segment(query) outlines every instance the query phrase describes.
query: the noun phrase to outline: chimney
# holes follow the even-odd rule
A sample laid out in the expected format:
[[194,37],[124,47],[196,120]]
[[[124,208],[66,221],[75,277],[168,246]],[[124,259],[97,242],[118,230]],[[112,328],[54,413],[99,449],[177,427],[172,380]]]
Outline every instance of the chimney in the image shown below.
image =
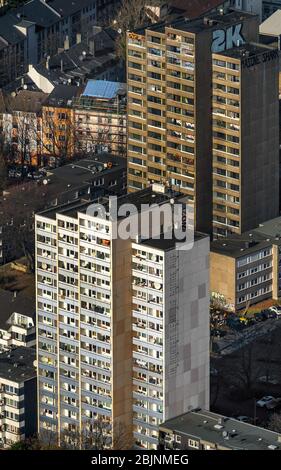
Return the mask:
[[69,40],[69,36],[66,36],[65,40],[64,41],[64,50],[69,50],[70,46]]
[[89,42],[89,51],[91,55],[95,56],[95,42],[94,38],[90,38],[92,39]]
[[17,290],[13,291],[13,298],[16,299],[17,297],[17,291],[15,291]]
[[81,33],[77,33],[76,36],[76,44],[80,44],[82,40]]
[[63,60],[62,58],[61,60],[61,72],[63,72],[64,71]]
[[46,61],[46,69],[49,70],[49,66],[50,56],[47,56]]

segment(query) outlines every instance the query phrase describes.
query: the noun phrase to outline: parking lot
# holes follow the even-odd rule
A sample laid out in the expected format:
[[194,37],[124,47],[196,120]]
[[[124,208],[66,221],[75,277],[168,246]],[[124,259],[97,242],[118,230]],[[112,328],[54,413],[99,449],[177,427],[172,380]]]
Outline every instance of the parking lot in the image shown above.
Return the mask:
[[264,311],[249,315],[225,313],[219,313],[219,312],[211,314],[211,349],[213,353],[224,355],[228,354],[248,344],[253,341],[258,337],[271,332],[281,323],[281,314],[277,314],[273,311],[269,309],[262,310]]
[[[237,335],[233,334],[234,339],[229,341],[233,346],[228,348],[228,354],[212,354],[211,361],[211,410],[233,417],[242,416],[248,416],[251,422],[266,426],[272,414],[281,412],[281,402],[274,409],[270,410],[256,406],[256,402],[263,397],[269,395],[277,398],[281,398],[281,344],[280,340],[281,330],[281,319],[269,319],[251,326],[248,334],[246,329]],[[226,341],[227,335],[220,340]],[[250,335],[250,339],[245,339],[246,335]]]

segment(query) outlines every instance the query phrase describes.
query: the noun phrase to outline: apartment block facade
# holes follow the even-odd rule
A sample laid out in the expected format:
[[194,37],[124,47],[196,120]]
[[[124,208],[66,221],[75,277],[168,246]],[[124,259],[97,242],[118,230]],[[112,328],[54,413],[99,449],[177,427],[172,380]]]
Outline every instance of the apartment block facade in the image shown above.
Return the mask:
[[34,363],[36,356],[36,352],[34,348],[19,347],[10,351],[0,353],[0,448],[8,448],[12,445],[26,438],[35,436],[37,429],[37,410],[36,387],[36,370]]
[[[68,205],[36,215],[36,253],[38,384],[38,420],[39,432],[50,431],[61,440],[68,433],[95,433],[97,423],[101,421],[107,428],[107,448],[118,441],[120,446],[130,446],[134,440],[141,448],[157,448],[158,426],[163,419],[203,403],[208,407],[209,385],[209,333],[208,266],[209,244],[208,237],[197,234],[193,250],[177,253],[173,240],[165,247],[165,240],[159,240],[159,247],[137,240],[116,238],[114,221],[99,217],[89,210],[90,203]],[[167,202],[171,198],[148,189],[119,199],[117,204],[130,203]],[[126,443],[120,444],[120,428],[126,429]],[[122,224],[123,217],[116,224]]]
[[213,231],[214,237],[227,236],[234,233],[238,234],[254,228],[264,221],[279,216],[279,112],[278,85],[279,63],[278,51],[258,44],[245,44],[221,53],[213,54],[213,101],[212,105],[213,123]]
[[126,122],[126,85],[122,83],[106,81],[107,80],[89,80],[82,94],[73,102],[74,115],[75,142],[76,140],[75,150],[77,153],[86,152],[84,153],[94,152],[99,153],[104,151],[126,156],[127,131]]
[[140,448],[157,449],[159,425],[165,420],[178,415],[182,409],[191,409],[205,402],[209,408],[209,369],[208,365],[209,345],[209,321],[207,314],[209,301],[208,260],[209,241],[207,237],[197,234],[195,238],[194,247],[190,250],[184,252],[184,246],[179,250],[173,241],[151,240],[132,244],[132,319],[133,341],[133,422],[134,440]]
[[216,240],[211,244],[210,263],[210,289],[212,293],[219,294],[223,296],[229,308],[235,311],[257,303],[267,299],[271,299],[277,301],[281,294],[281,239],[279,235],[277,236],[266,233],[260,228],[250,232],[244,233],[240,236]]
[[196,229],[206,232],[211,232],[212,166],[212,125],[211,121],[212,87],[211,71],[212,67],[212,52],[228,49],[234,47],[238,39],[244,41],[256,41],[258,36],[258,16],[245,13],[232,11],[225,14],[211,14],[206,18],[189,21],[183,18],[176,20],[170,24],[158,24],[136,33],[127,33],[128,118],[128,190],[133,191],[149,186],[153,182],[160,182],[180,191],[187,195],[194,208]]
[[[38,380],[39,408],[39,431],[47,430],[59,435],[63,433],[79,433],[82,429],[91,433],[94,417],[110,424],[120,415],[129,413],[130,405],[129,386],[125,387],[127,396],[120,391],[115,390],[120,379],[115,382],[115,373],[126,374],[126,369],[120,369],[118,355],[127,353],[130,361],[130,330],[123,329],[116,335],[117,322],[113,324],[112,310],[116,301],[121,304],[118,309],[121,325],[124,320],[122,316],[126,314],[128,301],[124,295],[118,301],[116,287],[112,282],[116,265],[112,266],[114,256],[116,260],[116,243],[110,238],[110,224],[99,224],[81,212],[80,218],[59,214],[53,219],[42,216],[37,217],[36,231],[40,241],[37,245],[37,289],[38,323],[38,356],[39,376]],[[123,279],[118,286],[125,294],[127,279],[123,265]],[[117,261],[126,263],[126,258],[119,256]],[[49,256],[42,258],[42,253],[46,249]],[[113,406],[114,397],[121,403]],[[120,349],[117,354],[112,354],[115,348]],[[125,381],[121,379],[121,387],[125,386]],[[108,436],[110,446],[111,432]],[[130,259],[127,255],[127,264]],[[126,361],[124,357],[123,368]]]

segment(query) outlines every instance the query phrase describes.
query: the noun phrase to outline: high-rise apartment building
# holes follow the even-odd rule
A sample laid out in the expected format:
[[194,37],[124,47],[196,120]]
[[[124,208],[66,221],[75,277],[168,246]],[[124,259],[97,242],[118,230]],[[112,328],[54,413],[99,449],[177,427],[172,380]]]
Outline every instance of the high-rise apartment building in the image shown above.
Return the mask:
[[267,47],[251,43],[219,53],[213,54],[213,214],[213,233],[215,237],[226,236],[235,233],[240,234],[257,226],[265,220],[279,216],[279,115],[278,82],[279,64],[278,51]]
[[157,449],[158,426],[169,417],[178,416],[183,409],[194,409],[204,402],[209,408],[209,320],[208,316],[209,300],[208,259],[209,242],[206,236],[195,234],[194,248],[186,251],[178,250],[174,240],[158,240],[152,239],[132,244],[132,319],[133,341],[133,422],[134,440],[140,448]]
[[[51,431],[62,439],[67,434],[94,433],[97,422],[107,423],[107,445],[120,440],[121,428],[126,429],[126,446],[134,440],[142,448],[156,448],[159,422],[198,406],[208,407],[209,387],[209,241],[207,236],[196,233],[192,250],[179,251],[174,239],[142,240],[137,237],[125,240],[115,233],[115,222],[109,217],[110,203],[105,198],[106,220],[91,211],[89,202],[72,203],[46,211],[36,216],[37,331],[38,371],[38,400],[39,432]],[[161,193],[148,189],[118,199],[118,208],[124,203],[135,204],[139,212],[141,204],[174,204],[177,194],[171,192]],[[116,219],[118,225],[124,223],[124,216]]]
[[37,216],[36,223],[37,249],[37,290],[38,354],[39,432],[47,430],[61,437],[63,433],[78,435],[81,431],[91,433],[94,419],[99,417],[105,423],[111,424],[121,418],[124,425],[129,426],[132,412],[130,386],[131,348],[130,305],[130,293],[127,288],[130,283],[130,242],[112,239],[110,222],[100,222],[86,214],[90,202],[79,204],[75,203]]
[[128,190],[134,191],[147,187],[153,182],[160,182],[187,195],[194,204],[195,224],[196,229],[206,232],[211,232],[212,168],[212,121],[211,117],[212,91],[212,52],[222,51],[236,46],[238,42],[256,41],[258,37],[258,17],[244,12],[231,11],[225,14],[211,14],[206,18],[202,18],[191,21],[181,17],[170,24],[160,23],[137,33],[128,33],[127,40],[128,106]]

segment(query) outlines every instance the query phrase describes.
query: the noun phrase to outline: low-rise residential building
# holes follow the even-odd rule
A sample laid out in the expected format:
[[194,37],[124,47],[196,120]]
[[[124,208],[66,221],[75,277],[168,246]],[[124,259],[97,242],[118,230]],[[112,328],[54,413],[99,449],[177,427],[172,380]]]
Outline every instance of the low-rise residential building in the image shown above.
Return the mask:
[[0,29],[1,33],[0,42],[0,87],[27,72],[29,64],[38,64],[46,57],[55,53],[66,44],[72,45],[76,43],[77,34],[80,34],[83,38],[87,36],[96,22],[96,17],[97,13],[95,0],[74,0],[70,2],[67,0],[30,0],[17,8],[7,11],[7,13],[0,17]]
[[244,233],[239,236],[234,236],[223,239],[217,240],[211,243],[210,264],[210,289],[212,293],[218,293],[224,296],[227,304],[233,310],[240,309],[267,299],[279,300],[281,293],[281,219],[278,217],[262,224],[254,230]]
[[34,348],[19,347],[10,351],[0,354],[0,447],[8,448],[15,443],[35,435],[37,431],[37,427],[36,420],[37,416],[36,371],[35,363],[36,359],[36,352]]
[[31,347],[35,346],[36,342],[35,335],[35,302],[31,299],[21,292],[17,293],[16,291],[12,292],[2,289],[0,289],[0,353],[9,350],[14,347],[22,346]]
[[43,165],[50,160],[55,162],[57,160],[60,162],[64,161],[68,158],[73,157],[74,153],[75,130],[74,125],[74,118],[73,101],[78,92],[78,88],[74,86],[61,85],[57,85],[44,103],[42,109],[42,160]]
[[[74,161],[70,164],[48,170],[39,180],[31,180],[15,186],[11,186],[0,199],[0,211],[1,215],[0,228],[0,264],[4,264],[25,255],[23,248],[30,253],[34,253],[34,213],[49,207],[54,207],[65,203],[77,201],[81,198],[85,200],[96,199],[106,193],[120,195],[126,193],[126,180],[127,176],[126,165],[126,159],[115,154],[105,153],[89,155],[84,159]],[[23,194],[25,200],[23,205]]]
[[22,89],[18,93],[14,92],[11,94],[2,94],[2,106],[0,110],[0,125],[3,133],[2,136],[8,163],[13,164],[18,164],[22,167],[25,165],[37,165],[42,152],[42,106],[48,95],[42,92],[30,91]]
[[107,151],[121,155],[125,155],[127,141],[126,137],[127,133],[126,128],[126,85],[122,83],[102,80],[89,80],[85,88],[80,97],[75,100],[74,108],[75,110],[75,130],[76,136],[75,140],[77,153],[100,152]]
[[[28,73],[24,75],[23,80],[26,85],[31,79],[35,85],[42,91],[48,93],[52,92],[57,85],[67,85],[82,86],[90,79],[116,81],[124,81],[124,68],[116,54],[116,43],[119,33],[110,27],[103,29],[101,27],[95,26],[92,33],[87,40],[82,40],[81,35],[77,35],[76,43],[71,47],[67,42],[62,49],[39,64],[29,66]],[[11,84],[5,87],[11,90]],[[15,85],[22,86],[16,81]]]
[[198,408],[187,413],[176,417],[161,424],[159,431],[159,450],[189,450],[247,450],[281,450],[281,434],[256,426]]

